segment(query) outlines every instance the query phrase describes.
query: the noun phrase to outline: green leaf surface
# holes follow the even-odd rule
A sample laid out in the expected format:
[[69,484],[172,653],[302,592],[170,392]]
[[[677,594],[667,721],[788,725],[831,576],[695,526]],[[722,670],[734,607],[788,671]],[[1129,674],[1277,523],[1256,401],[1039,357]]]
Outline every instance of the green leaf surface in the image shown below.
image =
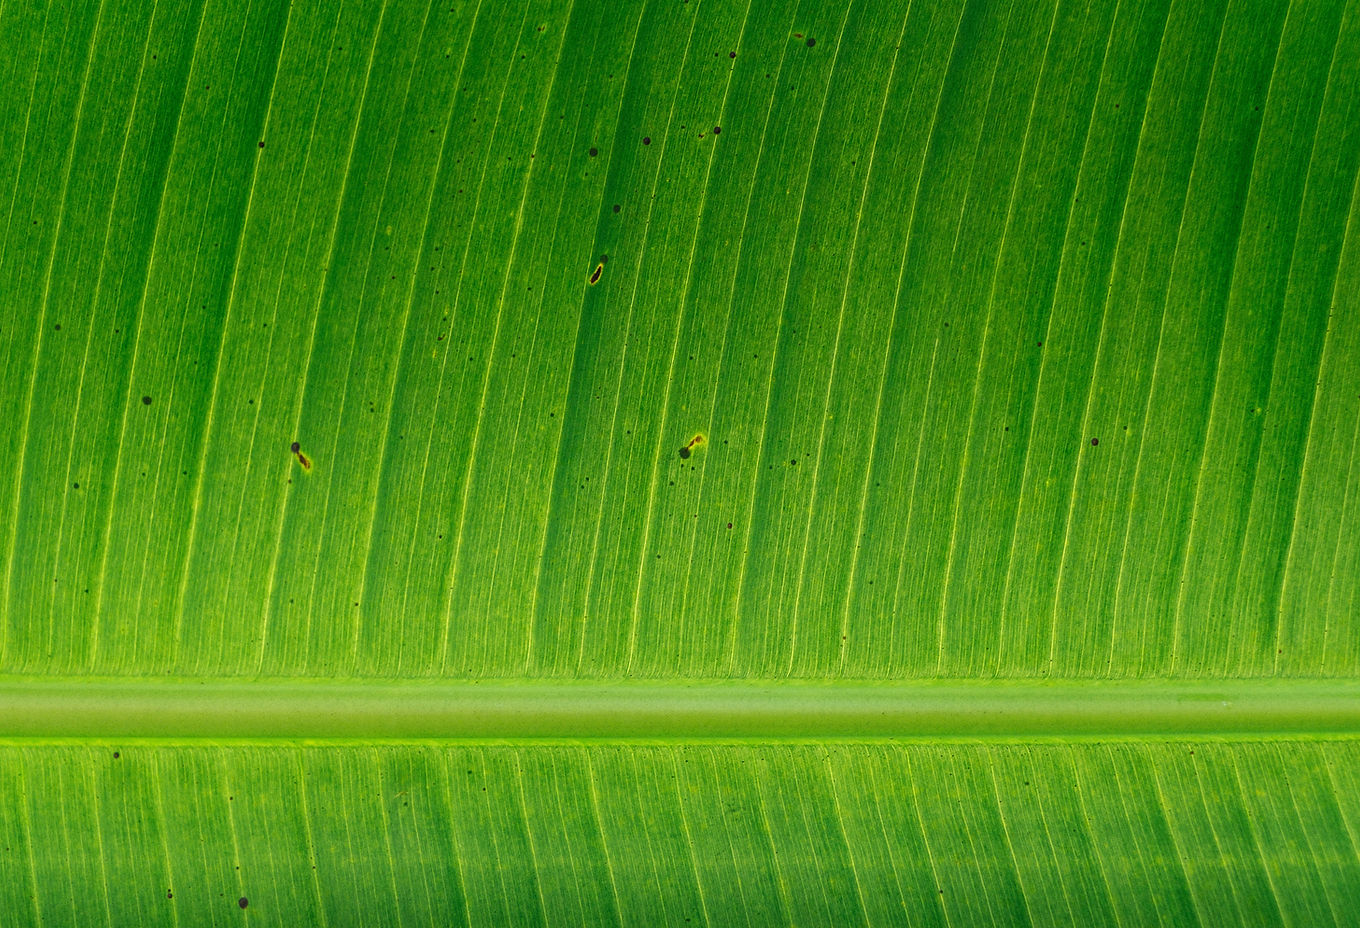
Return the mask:
[[0,2],[0,911],[6,924],[636,925],[1357,924],[1360,916],[1360,233],[1360,4],[1340,0],[1171,2],[605,0],[90,3]]

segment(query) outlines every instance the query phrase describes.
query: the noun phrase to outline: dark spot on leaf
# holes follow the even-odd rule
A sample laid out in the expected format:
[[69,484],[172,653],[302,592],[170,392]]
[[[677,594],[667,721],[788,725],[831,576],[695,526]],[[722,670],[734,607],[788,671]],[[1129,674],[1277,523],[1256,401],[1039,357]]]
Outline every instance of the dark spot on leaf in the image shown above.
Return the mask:
[[733,527],[733,523],[729,522],[726,524],[728,529],[730,529]]
[[79,483],[73,483],[73,488],[75,489],[79,489]]
[[612,208],[614,213],[620,213],[621,208],[620,204],[614,204]]
[[113,754],[113,758],[115,759],[119,759],[120,757],[120,752],[114,750]]
[[646,145],[650,145],[651,141],[650,137],[644,137],[643,140],[643,144]]
[[239,907],[243,909],[247,908],[248,904],[248,899],[245,897],[241,897],[238,901]]
[[167,899],[173,899],[173,892],[169,890],[167,890]]
[[56,331],[60,331],[61,329],[61,325],[59,324],[55,324],[55,327],[54,327]]
[[691,449],[703,443],[706,440],[702,434],[696,434],[691,438],[687,444],[680,449],[680,455],[682,459],[686,459],[690,457]]
[[589,284],[594,285],[600,280],[602,274],[604,263],[603,261],[599,262],[589,278]]
[[295,441],[290,445],[290,452],[297,454],[300,450],[300,443]]
[[713,131],[713,134],[720,134],[721,130],[721,126],[715,126],[712,131]]
[[145,405],[150,405],[153,399],[149,396],[142,396],[142,403]]
[[814,47],[816,43],[815,38],[809,37],[806,41],[807,47]]
[[731,51],[730,53],[729,51],[729,58],[733,59],[737,56],[735,51]]
[[1091,445],[1094,446],[1098,445],[1098,438],[1092,438],[1091,441]]
[[591,147],[588,152],[590,157],[596,157],[598,154],[598,149],[594,147]]

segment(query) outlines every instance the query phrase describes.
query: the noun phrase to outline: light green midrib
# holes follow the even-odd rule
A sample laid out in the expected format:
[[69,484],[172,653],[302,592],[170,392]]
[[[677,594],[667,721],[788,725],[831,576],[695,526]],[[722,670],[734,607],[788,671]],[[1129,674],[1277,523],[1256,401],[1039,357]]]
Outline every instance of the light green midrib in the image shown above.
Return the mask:
[[1269,736],[1360,736],[1360,680],[943,681],[882,682],[728,681],[412,681],[285,679],[170,680],[0,677],[0,738],[112,738],[485,739],[604,738],[608,739],[973,737],[1002,738]]

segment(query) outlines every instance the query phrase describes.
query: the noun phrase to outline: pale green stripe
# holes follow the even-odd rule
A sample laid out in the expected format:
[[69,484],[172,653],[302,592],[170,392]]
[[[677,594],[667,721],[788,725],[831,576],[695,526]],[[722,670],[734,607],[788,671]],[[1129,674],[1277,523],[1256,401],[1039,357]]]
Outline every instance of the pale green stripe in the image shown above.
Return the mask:
[[1183,681],[801,682],[626,682],[460,681],[184,680],[8,678],[0,681],[0,737],[525,738],[670,738],[977,737],[1360,735],[1360,680]]

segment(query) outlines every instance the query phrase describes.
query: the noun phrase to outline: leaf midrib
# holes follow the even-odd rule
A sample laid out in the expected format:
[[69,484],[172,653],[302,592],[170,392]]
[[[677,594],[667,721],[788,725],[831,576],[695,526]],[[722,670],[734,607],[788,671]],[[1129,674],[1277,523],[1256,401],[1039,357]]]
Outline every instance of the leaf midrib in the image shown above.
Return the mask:
[[271,679],[11,678],[0,678],[0,738],[129,738],[486,739],[600,738],[635,739],[754,738],[772,740],[819,738],[1050,738],[1125,737],[1360,736],[1360,680],[1214,680],[1048,681],[1037,680],[935,681],[575,681],[507,680],[460,681]]

